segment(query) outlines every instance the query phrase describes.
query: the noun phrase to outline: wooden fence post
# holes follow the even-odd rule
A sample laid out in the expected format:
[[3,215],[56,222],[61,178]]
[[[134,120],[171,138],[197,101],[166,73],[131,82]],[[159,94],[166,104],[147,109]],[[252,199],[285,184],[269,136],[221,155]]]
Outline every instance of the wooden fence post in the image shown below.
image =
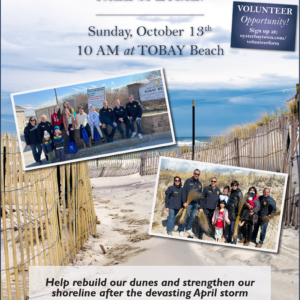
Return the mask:
[[141,156],[140,171],[140,175],[142,176],[146,175],[145,164],[146,164],[147,156],[147,152],[143,152]]

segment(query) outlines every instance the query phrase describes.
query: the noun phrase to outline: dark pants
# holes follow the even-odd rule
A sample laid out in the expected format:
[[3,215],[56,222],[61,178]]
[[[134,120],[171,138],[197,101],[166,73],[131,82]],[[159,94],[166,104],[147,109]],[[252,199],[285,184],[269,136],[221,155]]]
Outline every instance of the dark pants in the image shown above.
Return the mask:
[[30,145],[33,155],[34,158],[36,162],[39,162],[41,159],[42,148],[41,144],[37,143],[38,144],[32,144]]
[[134,127],[133,122],[136,121],[138,131],[139,134],[141,134],[141,119],[137,120],[136,119],[136,117],[132,117],[134,118],[130,119],[130,124],[132,133],[136,131],[135,130]]
[[64,147],[59,147],[61,148],[56,148],[57,153],[59,158],[59,160],[64,161],[66,159],[64,149]]
[[[208,222],[209,225],[212,230],[212,236],[214,236],[214,229],[215,231],[214,227],[216,227],[211,225],[214,212],[214,209],[208,209],[204,208],[203,211],[206,216],[207,216]],[[202,238],[203,236],[204,231],[202,227],[200,225],[199,232],[199,237]]]
[[228,241],[232,243],[232,244],[236,244],[237,242],[237,238],[235,238],[232,242],[233,231],[234,233],[234,228],[235,220],[230,220],[230,225],[228,227]]
[[116,121],[117,125],[117,127],[119,131],[122,135],[124,134],[124,130],[122,129],[122,125],[121,125],[122,123],[125,124],[126,128],[126,137],[128,138],[130,137],[129,133],[130,125],[130,120],[129,122],[128,118],[124,118],[124,120],[123,118],[124,122],[120,122],[119,120]]
[[[107,122],[105,123],[106,127],[101,129],[103,130],[103,131],[107,139],[110,138],[112,139],[114,135],[117,128],[118,127],[114,126],[112,121],[109,123]],[[109,124],[112,127],[112,130],[110,134],[108,134],[107,127]]]
[[252,224],[247,223],[247,221],[245,221],[245,222],[241,228],[241,232],[244,239],[245,237],[245,242],[250,242],[250,241],[252,237],[252,230],[253,228]]
[[178,214],[179,210],[180,209],[175,209],[169,208],[169,213],[167,225],[167,232],[172,232],[174,228],[176,215]]
[[252,235],[252,240],[256,241],[257,236],[259,228],[260,226],[261,228],[259,244],[263,244],[264,239],[265,239],[267,227],[268,227],[268,222],[264,222],[260,217],[258,221],[254,226],[254,227]]
[[74,136],[75,130],[71,130],[72,126],[72,124],[69,124],[69,128],[68,126],[70,140],[71,142],[75,142],[75,140]]

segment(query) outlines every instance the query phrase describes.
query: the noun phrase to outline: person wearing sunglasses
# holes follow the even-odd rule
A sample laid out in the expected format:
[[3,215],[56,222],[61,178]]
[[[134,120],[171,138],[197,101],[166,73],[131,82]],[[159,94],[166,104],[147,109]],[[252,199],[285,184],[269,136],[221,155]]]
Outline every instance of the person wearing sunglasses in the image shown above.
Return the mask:
[[32,150],[32,153],[37,165],[41,165],[42,163],[41,159],[42,147],[41,143],[39,141],[37,128],[38,126],[37,121],[35,117],[30,117],[27,125],[24,130],[25,141],[28,148]]
[[237,242],[237,238],[235,238],[232,242],[232,237],[234,229],[234,226],[238,211],[239,201],[243,198],[243,194],[239,188],[239,182],[235,180],[231,182],[231,190],[229,199],[227,203],[227,208],[230,222],[230,226],[228,228],[228,238],[226,242],[229,243],[236,244]]
[[175,220],[175,218],[179,211],[182,207],[182,187],[181,178],[175,175],[174,180],[174,184],[171,186],[169,186],[165,193],[165,203],[166,211],[169,213],[167,225],[167,234],[171,236],[173,235],[172,232],[174,228]]
[[[199,169],[195,169],[192,177],[186,180],[184,184],[182,194],[182,198],[183,206],[187,208],[186,214],[185,215],[183,224],[179,226],[179,234],[182,238],[184,235],[185,225],[186,227],[186,232],[188,233],[190,237],[194,237],[194,233],[192,231],[192,226],[198,207],[199,199],[198,197],[194,199],[187,206],[187,201],[190,191],[194,189],[200,193],[202,193],[202,184],[199,179],[200,174],[200,170]],[[187,226],[186,225],[186,220],[189,215],[190,215],[190,217]]]
[[[203,193],[201,198],[200,201],[200,211],[203,210],[203,211],[207,217],[210,225],[212,223],[212,219],[214,214],[214,212],[218,204],[219,198],[219,197],[221,193],[220,189],[216,186],[217,182],[217,181],[216,177],[213,177],[210,184],[203,189]],[[202,239],[204,231],[202,227],[200,225],[199,232],[199,239]],[[214,235],[214,228],[213,226],[212,235],[213,237]]]

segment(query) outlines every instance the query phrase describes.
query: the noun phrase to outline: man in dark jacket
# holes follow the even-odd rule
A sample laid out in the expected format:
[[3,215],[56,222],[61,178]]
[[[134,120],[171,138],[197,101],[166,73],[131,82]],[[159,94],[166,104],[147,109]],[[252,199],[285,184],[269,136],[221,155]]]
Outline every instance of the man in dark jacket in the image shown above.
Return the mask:
[[[104,108],[100,109],[100,123],[101,121],[103,131],[106,137],[108,142],[113,142],[113,137],[115,133],[117,126],[115,115],[112,108],[110,107],[108,107],[107,101],[104,101],[103,103],[103,107]],[[107,127],[109,124],[112,128],[111,134],[108,134]]]
[[172,236],[172,230],[173,232],[175,222],[175,218],[179,211],[182,207],[182,191],[181,178],[175,175],[174,180],[174,184],[171,186],[169,186],[165,193],[165,203],[166,211],[169,213],[167,227],[167,233]]
[[42,146],[38,138],[37,127],[38,129],[37,121],[35,117],[30,117],[28,125],[25,127],[24,132],[25,141],[28,148],[32,150],[33,156],[37,164],[40,165],[42,164],[41,157],[42,150]]
[[241,191],[238,187],[239,186],[239,182],[234,180],[231,184],[231,191],[229,199],[227,203],[226,207],[228,211],[228,215],[230,222],[230,224],[228,230],[228,238],[227,243],[237,244],[237,238],[235,238],[232,242],[232,235],[234,230],[234,226],[236,218],[238,211],[239,202],[243,197],[243,195]]
[[270,196],[270,190],[269,188],[265,188],[263,192],[263,196],[260,196],[258,200],[260,201],[261,208],[258,213],[259,220],[258,221],[254,226],[254,228],[251,241],[255,243],[256,243],[257,234],[258,234],[259,227],[261,228],[260,237],[259,243],[255,245],[257,248],[261,248],[266,235],[266,231],[268,226],[268,222],[264,222],[262,218],[266,216],[270,219],[271,219],[270,215],[274,214],[276,211],[276,203],[274,199]]
[[125,138],[123,129],[121,124],[125,124],[126,128],[126,138],[128,139],[130,138],[129,133],[130,126],[130,122],[128,118],[128,115],[127,110],[124,106],[120,105],[120,101],[117,99],[115,102],[114,114],[115,114],[116,119],[117,127],[122,136],[123,140]]
[[[53,129],[50,122],[48,121],[46,115],[42,115],[41,117],[41,121],[38,126],[37,129],[39,143],[41,144],[41,147],[43,143],[44,133],[46,130],[49,134],[52,141],[53,133]],[[45,156],[48,162],[48,156],[46,153]]]
[[37,128],[38,138],[39,143],[42,145],[44,136],[44,132],[47,131],[49,134],[51,139],[53,135],[53,129],[49,121],[47,121],[47,119],[46,115],[42,115],[41,118],[41,122],[39,123]]
[[[219,188],[216,186],[217,180],[214,176],[211,180],[211,184],[205,187],[203,190],[202,196],[200,200],[200,210],[203,210],[208,219],[210,225],[212,222],[212,218],[216,207],[218,203],[219,197],[221,193]],[[199,232],[199,239],[202,239],[204,231],[202,227],[200,225]]]
[[131,128],[132,134],[131,138],[136,136],[136,133],[133,123],[135,120],[137,125],[138,130],[138,134],[139,138],[142,138],[141,129],[141,125],[142,111],[143,113],[142,108],[139,102],[135,100],[134,99],[133,95],[131,94],[129,98],[129,102],[126,104],[126,108],[127,110]]
[[194,199],[187,205],[187,201],[190,191],[194,189],[200,193],[202,192],[202,183],[199,181],[200,171],[201,170],[195,169],[193,175],[194,176],[190,178],[185,181],[182,193],[182,198],[183,206],[187,208],[186,214],[185,215],[183,224],[181,225],[179,229],[180,235],[182,237],[184,236],[184,232],[186,220],[189,214],[190,216],[189,221],[186,228],[187,233],[193,238],[194,234],[191,229],[196,213],[197,213],[198,205],[200,197],[198,197]]

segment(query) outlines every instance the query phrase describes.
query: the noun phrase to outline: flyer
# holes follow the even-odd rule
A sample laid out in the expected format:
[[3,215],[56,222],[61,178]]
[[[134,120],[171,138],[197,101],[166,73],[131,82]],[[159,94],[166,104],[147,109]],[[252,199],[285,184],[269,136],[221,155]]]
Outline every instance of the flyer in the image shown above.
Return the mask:
[[246,1],[220,0],[112,0],[14,1],[4,0],[1,4],[1,76],[1,299],[167,299],[299,299],[299,2],[276,0]]

